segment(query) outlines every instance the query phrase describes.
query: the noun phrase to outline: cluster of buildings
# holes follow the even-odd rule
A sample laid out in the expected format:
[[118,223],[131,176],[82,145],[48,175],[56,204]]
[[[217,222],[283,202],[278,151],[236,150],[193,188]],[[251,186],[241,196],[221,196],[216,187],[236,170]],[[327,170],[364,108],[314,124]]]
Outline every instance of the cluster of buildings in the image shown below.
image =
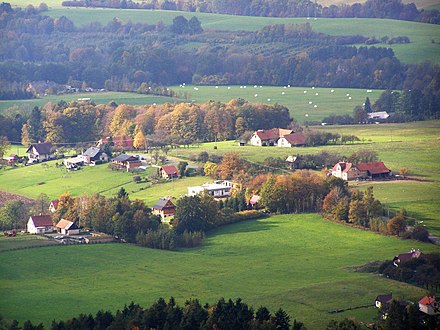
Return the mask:
[[269,130],[258,130],[254,132],[250,140],[250,144],[254,146],[268,146],[291,147],[298,147],[306,145],[306,140],[305,135],[301,132],[294,132],[293,130],[278,128],[274,128]]
[[334,165],[329,174],[347,181],[351,180],[364,179],[374,179],[387,178],[391,176],[392,172],[385,166],[383,162],[379,162],[357,163],[358,164],[342,161]]

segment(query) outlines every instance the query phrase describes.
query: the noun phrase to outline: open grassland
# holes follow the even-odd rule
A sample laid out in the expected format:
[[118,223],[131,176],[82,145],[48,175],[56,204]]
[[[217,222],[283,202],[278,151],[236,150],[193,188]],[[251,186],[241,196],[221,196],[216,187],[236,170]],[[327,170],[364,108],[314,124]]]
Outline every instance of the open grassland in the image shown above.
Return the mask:
[[[367,1],[365,0],[319,0],[316,2],[324,6],[338,5],[347,4],[351,5],[355,3],[363,3]],[[430,6],[434,4],[438,3],[438,0],[404,0],[401,2],[405,4],[414,3],[417,7],[419,9],[425,8],[430,10]]]
[[175,86],[171,88],[177,92],[187,92],[189,100],[195,103],[202,103],[212,100],[227,102],[236,98],[242,98],[250,102],[273,104],[277,103],[286,106],[290,111],[290,115],[299,122],[321,120],[326,117],[333,114],[344,115],[353,113],[353,109],[358,105],[362,105],[368,96],[373,104],[383,91],[381,90],[372,90],[368,94],[366,89],[328,88],[294,87],[281,86],[283,87],[254,85],[242,86],[193,86],[187,85],[184,87]]
[[148,177],[148,175],[155,172],[156,168],[150,168],[145,171],[136,174],[117,171],[113,171],[105,164],[92,167],[83,167],[80,171],[66,172],[64,166],[56,168],[55,164],[58,161],[52,161],[25,167],[23,166],[17,168],[0,170],[0,190],[25,196],[32,198],[36,198],[39,194],[44,193],[48,195],[51,199],[55,199],[65,192],[69,192],[74,196],[78,196],[88,194],[99,193],[107,197],[115,196],[122,186],[129,193],[130,198],[144,200],[150,208],[161,197],[169,195],[176,197],[186,194],[188,186],[192,186],[199,185],[206,182],[208,178],[202,177],[192,177],[179,179],[164,183],[156,184],[149,182],[136,183],[132,180],[134,175],[139,175],[142,177]]
[[401,36],[409,36],[411,44],[399,45],[375,45],[393,48],[398,58],[405,63],[414,63],[429,60],[435,63],[440,63],[440,45],[431,43],[433,39],[439,42],[440,36],[440,25],[385,19],[369,19],[351,18],[341,19],[321,18],[317,19],[297,18],[282,18],[241,16],[201,13],[192,13],[175,11],[114,9],[90,8],[55,8],[48,11],[47,14],[54,17],[66,16],[79,26],[96,21],[106,26],[115,16],[125,22],[131,21],[135,23],[139,22],[153,24],[161,21],[168,26],[176,16],[181,15],[189,18],[195,16],[200,20],[204,29],[215,30],[227,30],[236,31],[241,30],[254,31],[271,24],[299,24],[310,23],[315,31],[331,35],[360,35],[380,38],[386,35],[390,37]]
[[315,214],[279,216],[228,226],[218,230],[210,235],[206,244],[200,248],[175,252],[155,250],[120,244],[101,245],[63,246],[5,252],[1,253],[0,291],[1,295],[0,306],[3,316],[22,320],[31,319],[36,322],[50,323],[52,319],[64,319],[83,313],[94,313],[101,309],[113,311],[132,301],[148,306],[159,297],[174,296],[181,305],[186,299],[198,297],[203,303],[213,303],[221,297],[232,298],[240,297],[256,308],[263,304],[273,311],[282,306],[294,318],[304,321],[308,329],[323,329],[330,319],[353,316],[365,321],[372,321],[377,313],[374,307],[336,314],[327,313],[333,310],[372,304],[377,294],[393,291],[394,297],[416,301],[426,293],[423,289],[382,278],[376,275],[352,272],[349,267],[375,260],[391,259],[396,254],[416,247],[426,252],[439,250],[435,246],[387,237],[325,221]]
[[160,104],[167,102],[172,102],[177,101],[177,99],[166,97],[120,92],[100,92],[98,93],[79,93],[73,94],[53,95],[43,96],[37,99],[19,100],[0,100],[0,114],[6,109],[13,107],[17,107],[30,110],[36,106],[40,107],[43,106],[49,102],[56,103],[62,100],[68,102],[77,100],[81,98],[89,98],[97,104],[106,104],[113,100],[118,104],[142,105],[155,103]]

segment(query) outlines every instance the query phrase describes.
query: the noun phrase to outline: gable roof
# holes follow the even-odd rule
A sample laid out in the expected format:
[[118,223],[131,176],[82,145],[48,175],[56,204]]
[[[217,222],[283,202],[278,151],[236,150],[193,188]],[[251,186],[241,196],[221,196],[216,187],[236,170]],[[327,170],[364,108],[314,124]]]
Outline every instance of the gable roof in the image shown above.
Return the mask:
[[113,159],[111,160],[114,161],[121,162],[134,161],[138,160],[138,158],[132,155],[122,154]]
[[102,153],[102,150],[100,148],[94,147],[90,147],[84,152],[84,156],[87,156],[92,158],[97,156],[98,154]]
[[174,207],[174,203],[168,198],[162,197],[164,198],[160,198],[152,208],[153,209],[157,209],[162,210],[166,205],[169,201]]
[[401,262],[407,261],[412,259],[414,258],[418,258],[423,254],[418,250],[411,250],[411,251],[407,253],[403,253],[398,255],[394,258],[394,260],[398,259]]
[[333,166],[332,171],[337,171],[338,164],[341,168],[342,173],[343,172],[347,172],[352,168],[353,164],[354,163],[345,162],[339,162]]
[[376,297],[376,301],[378,301],[384,304],[387,304],[391,302],[392,300],[392,293],[387,294],[379,295]]
[[167,175],[177,175],[178,173],[178,169],[173,165],[164,165],[166,166],[161,166],[161,168],[160,169],[164,171]]
[[77,228],[74,222],[64,219],[62,219],[57,223],[56,227],[62,229],[68,230],[71,229],[75,229]]
[[51,152],[52,147],[52,143],[48,142],[44,142],[46,143],[35,143],[30,145],[27,150],[26,153],[29,153],[34,148],[37,153],[41,155],[46,154],[50,154]]
[[50,204],[51,206],[52,204],[53,208],[57,209],[58,208],[59,200],[52,200]]
[[270,140],[277,139],[285,135],[293,133],[293,131],[292,130],[277,128],[272,128],[274,129],[266,130],[258,130],[253,134],[255,134],[259,137],[261,141],[266,141]]
[[437,300],[434,297],[426,296],[422,298],[419,302],[419,304],[424,305],[426,306],[431,304]]
[[390,171],[384,164],[383,162],[372,162],[368,163],[362,163],[356,164],[356,167],[361,171],[367,171],[371,174],[378,174],[389,173]]
[[33,215],[35,216],[30,216],[30,219],[33,223],[35,227],[42,227],[49,226],[53,226],[53,224],[52,219],[50,215]]
[[287,134],[283,136],[290,144],[295,145],[304,145],[305,143],[305,136],[302,132],[299,132],[295,133]]

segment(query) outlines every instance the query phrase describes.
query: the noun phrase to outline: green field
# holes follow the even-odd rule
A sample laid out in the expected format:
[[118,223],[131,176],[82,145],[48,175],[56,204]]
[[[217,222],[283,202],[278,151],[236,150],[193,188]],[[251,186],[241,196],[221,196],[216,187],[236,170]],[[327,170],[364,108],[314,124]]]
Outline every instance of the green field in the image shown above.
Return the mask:
[[[368,96],[373,104],[383,91],[374,89],[370,94],[366,89],[349,89],[343,88],[337,89],[325,88],[293,87],[288,88],[271,86],[265,86],[254,88],[254,86],[229,86],[196,86],[187,85],[183,88],[176,85],[171,88],[178,93],[188,92],[189,102],[202,103],[212,100],[227,102],[235,98],[242,98],[252,102],[271,104],[277,103],[289,107],[291,116],[300,122],[314,120],[321,121],[324,117],[334,114],[352,114],[355,106],[362,105]],[[96,104],[108,102],[114,100],[119,104],[127,104],[136,105],[171,102],[186,102],[182,99],[178,100],[164,97],[152,97],[131,93],[108,93],[78,94],[74,95],[48,96],[41,99],[29,100],[0,101],[0,113],[13,105],[30,109],[34,106],[41,106],[49,102],[57,102],[61,99],[67,101],[89,96]]]
[[67,101],[74,101],[80,98],[89,98],[97,104],[106,104],[113,100],[118,104],[142,105],[155,103],[160,104],[167,102],[174,103],[177,99],[166,97],[120,92],[100,92],[98,93],[80,93],[74,94],[52,95],[44,96],[36,99],[20,100],[0,100],[0,113],[6,109],[13,107],[17,107],[29,110],[36,106],[40,107],[43,106],[49,102],[56,103],[62,100]]
[[175,252],[155,250],[120,244],[81,246],[62,246],[5,252],[1,253],[0,290],[1,297],[0,306],[3,316],[24,320],[29,318],[36,322],[50,323],[52,319],[64,319],[83,313],[94,313],[100,309],[109,309],[113,311],[132,301],[148,306],[159,297],[174,296],[181,305],[186,299],[198,297],[203,303],[213,303],[221,297],[232,298],[240,297],[247,303],[257,308],[262,304],[274,311],[282,306],[291,316],[304,322],[309,329],[322,329],[330,319],[354,316],[364,321],[372,321],[377,314],[376,308],[360,309],[335,315],[327,313],[332,310],[372,304],[377,294],[392,291],[395,297],[416,301],[426,293],[423,289],[382,278],[376,275],[352,272],[349,267],[363,264],[369,261],[390,259],[396,254],[416,247],[425,252],[439,250],[435,246],[378,235],[322,220],[318,215],[286,215],[224,227],[209,236],[207,244],[200,248]]
[[29,248],[34,247],[39,247],[59,244],[53,240],[51,240],[42,236],[36,235],[23,235],[18,233],[16,237],[10,237],[0,236],[0,252],[17,249]]

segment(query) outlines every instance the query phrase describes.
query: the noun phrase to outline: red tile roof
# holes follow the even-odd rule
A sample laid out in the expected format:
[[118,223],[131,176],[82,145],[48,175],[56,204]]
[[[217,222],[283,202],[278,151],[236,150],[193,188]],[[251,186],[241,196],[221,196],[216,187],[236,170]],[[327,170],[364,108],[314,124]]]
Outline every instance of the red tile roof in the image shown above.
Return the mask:
[[338,165],[342,166],[341,167],[342,172],[348,172],[353,165],[352,163],[344,162],[340,162],[336,164],[335,164],[332,170],[334,171],[338,171],[337,170]]
[[266,141],[270,140],[277,139],[285,135],[289,134],[293,132],[292,130],[277,128],[272,128],[274,129],[266,130],[258,130],[254,133],[257,134],[261,141]]
[[52,199],[51,204],[54,208],[55,209],[57,209],[58,208],[59,200],[53,200]]
[[173,165],[164,165],[166,166],[161,166],[161,169],[168,175],[177,175],[178,173],[178,169]]
[[370,175],[376,174],[389,173],[390,171],[384,164],[383,162],[371,162],[369,163],[362,163],[356,164],[356,167],[361,171],[367,171],[371,174]]
[[304,145],[305,143],[305,137],[303,133],[299,132],[295,133],[293,133],[285,135],[284,136],[284,137],[290,144],[295,145]]
[[435,298],[433,297],[426,296],[422,298],[419,302],[419,304],[425,305],[426,306],[432,304],[435,300]]
[[53,226],[53,224],[52,219],[50,215],[39,215],[35,216],[31,216],[30,219],[31,220],[33,221],[35,227],[42,227],[49,226]]

